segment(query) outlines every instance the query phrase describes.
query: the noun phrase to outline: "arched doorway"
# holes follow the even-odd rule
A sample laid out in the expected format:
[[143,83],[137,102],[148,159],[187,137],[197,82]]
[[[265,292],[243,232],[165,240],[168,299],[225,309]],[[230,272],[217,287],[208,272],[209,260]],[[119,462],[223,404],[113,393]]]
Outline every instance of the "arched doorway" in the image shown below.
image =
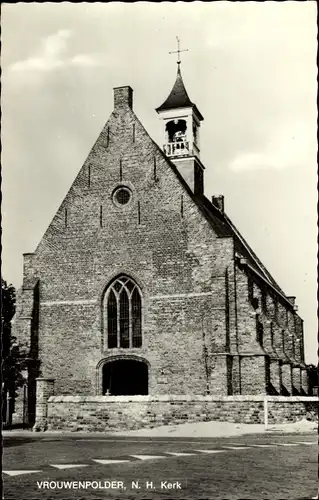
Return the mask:
[[146,363],[142,361],[133,359],[119,359],[117,360],[109,361],[104,364],[102,368],[102,388],[103,394],[108,394],[116,396],[121,395],[148,395],[148,367]]

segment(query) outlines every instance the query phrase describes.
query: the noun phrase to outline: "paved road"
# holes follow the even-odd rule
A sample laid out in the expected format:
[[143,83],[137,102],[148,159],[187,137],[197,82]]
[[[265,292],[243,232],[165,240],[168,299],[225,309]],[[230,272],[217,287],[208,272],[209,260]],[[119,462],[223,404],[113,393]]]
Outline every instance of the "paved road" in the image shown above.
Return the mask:
[[311,498],[317,494],[318,460],[316,435],[249,435],[233,438],[150,438],[89,437],[48,435],[44,437],[31,433],[27,436],[8,436],[4,438],[3,464],[5,500],[31,500],[35,499],[82,500],[116,499],[135,500],[188,499],[192,500],[253,499],[295,500]]

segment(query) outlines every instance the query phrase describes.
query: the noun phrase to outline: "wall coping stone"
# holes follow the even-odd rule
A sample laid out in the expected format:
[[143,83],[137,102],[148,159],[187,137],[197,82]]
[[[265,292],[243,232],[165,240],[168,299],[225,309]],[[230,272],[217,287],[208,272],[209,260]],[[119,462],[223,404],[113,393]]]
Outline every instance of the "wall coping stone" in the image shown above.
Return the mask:
[[140,403],[155,402],[171,402],[186,401],[219,402],[239,402],[250,401],[263,402],[266,400],[269,402],[284,402],[288,403],[301,402],[319,402],[318,396],[274,396],[252,395],[221,396],[185,395],[164,395],[132,396],[100,396],[58,395],[56,396],[51,396],[48,400],[49,403],[123,403],[136,402]]

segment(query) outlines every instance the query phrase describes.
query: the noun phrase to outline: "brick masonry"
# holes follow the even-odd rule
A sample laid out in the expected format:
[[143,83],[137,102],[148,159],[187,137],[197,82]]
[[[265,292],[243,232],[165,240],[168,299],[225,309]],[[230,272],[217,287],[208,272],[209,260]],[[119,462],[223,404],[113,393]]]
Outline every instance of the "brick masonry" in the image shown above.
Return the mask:
[[35,430],[45,430],[47,426],[48,406],[47,402],[52,395],[53,397],[54,391],[54,379],[37,378],[37,384],[36,388],[37,390],[36,413],[36,419]]
[[[164,395],[162,396],[119,396],[115,397],[99,396],[94,397],[72,396],[54,396],[49,399],[48,408],[48,429],[53,430],[92,431],[101,431],[125,429],[136,429],[144,427],[179,424],[187,422],[224,421],[242,423],[264,423],[264,398],[260,396],[230,396],[226,397],[208,396],[192,396]],[[318,405],[318,398],[312,397],[275,397],[268,397],[268,420],[269,424],[293,422],[306,418],[313,421],[317,421]]]
[[[250,267],[257,260],[239,237],[217,230],[226,216],[220,214],[213,221],[207,217],[176,169],[152,140],[133,111],[133,90],[129,87],[114,88],[114,109],[75,180],[34,253],[24,255],[24,272],[23,285],[18,294],[14,333],[19,340],[28,343],[30,352],[29,387],[29,414],[34,421],[35,377],[55,379],[55,394],[93,396],[102,394],[101,374],[104,362],[129,356],[147,363],[149,372],[149,395],[177,394],[216,395],[282,393],[283,387],[291,395],[291,367],[294,366],[294,380],[301,379],[294,388],[307,395],[307,375],[303,357],[303,326],[293,304],[275,287],[260,262],[257,266],[263,277]],[[104,297],[111,280],[123,273],[135,280],[142,294],[143,307],[141,348],[108,348]],[[132,192],[129,204],[119,207],[113,200],[114,189],[124,186]]]

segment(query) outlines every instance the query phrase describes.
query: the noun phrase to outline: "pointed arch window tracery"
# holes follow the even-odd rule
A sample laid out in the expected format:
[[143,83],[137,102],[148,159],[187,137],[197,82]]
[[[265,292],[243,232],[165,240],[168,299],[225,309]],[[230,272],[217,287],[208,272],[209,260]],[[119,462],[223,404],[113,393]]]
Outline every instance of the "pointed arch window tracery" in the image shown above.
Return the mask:
[[120,276],[111,284],[107,291],[106,296],[107,328],[107,340],[108,348],[138,348],[142,346],[142,302],[140,292],[135,282],[130,278],[126,276]]

